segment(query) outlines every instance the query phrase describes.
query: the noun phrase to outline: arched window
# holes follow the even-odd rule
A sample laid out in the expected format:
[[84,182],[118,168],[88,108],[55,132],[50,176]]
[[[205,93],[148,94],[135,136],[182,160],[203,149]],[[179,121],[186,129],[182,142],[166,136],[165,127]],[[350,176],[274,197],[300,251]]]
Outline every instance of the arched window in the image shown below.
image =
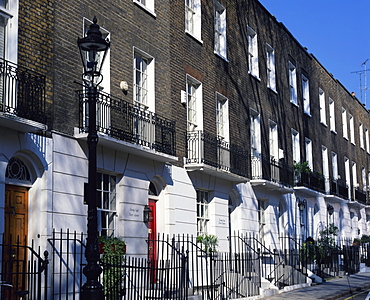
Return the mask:
[[30,173],[26,165],[19,159],[15,157],[11,158],[7,166],[6,173],[6,178],[11,179],[22,180],[27,181],[31,181],[31,178]]

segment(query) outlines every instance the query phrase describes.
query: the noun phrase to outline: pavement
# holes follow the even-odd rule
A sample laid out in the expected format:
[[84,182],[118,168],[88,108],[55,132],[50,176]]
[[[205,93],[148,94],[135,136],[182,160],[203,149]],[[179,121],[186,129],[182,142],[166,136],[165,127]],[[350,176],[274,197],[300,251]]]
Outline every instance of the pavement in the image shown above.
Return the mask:
[[261,299],[275,300],[288,299],[301,300],[316,300],[320,299],[329,300],[333,300],[348,295],[350,296],[353,292],[358,291],[362,289],[370,288],[370,271],[365,273],[359,273],[351,275],[347,275],[333,278],[329,279],[321,284],[313,285],[293,290],[292,291],[282,292],[273,296],[265,297]]

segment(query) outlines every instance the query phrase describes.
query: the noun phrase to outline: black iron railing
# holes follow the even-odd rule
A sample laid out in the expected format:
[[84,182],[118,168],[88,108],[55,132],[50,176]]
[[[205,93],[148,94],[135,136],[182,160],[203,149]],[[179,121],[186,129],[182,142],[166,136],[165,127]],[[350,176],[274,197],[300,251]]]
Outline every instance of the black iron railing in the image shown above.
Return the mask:
[[354,191],[354,200],[362,204],[366,205],[367,203],[367,195],[366,191],[364,191],[358,188],[355,188]]
[[335,195],[341,197],[345,199],[348,199],[348,187],[346,184],[346,183],[339,179],[335,180],[336,179],[331,179],[330,182],[330,194]]
[[252,179],[262,179],[267,180],[288,186],[293,186],[293,171],[292,167],[285,163],[279,160],[272,158],[266,158],[261,155],[251,157],[252,165]]
[[249,164],[249,156],[245,150],[241,146],[228,142],[216,135],[200,130],[188,131],[186,136],[187,140],[187,153],[186,164],[204,164],[215,168],[220,171],[228,172],[242,176],[247,177]]
[[294,174],[294,185],[297,186],[303,186],[316,191],[320,192],[325,193],[326,190],[325,185],[325,177],[322,175],[318,173],[314,172],[299,172],[295,171]]
[[46,111],[45,88],[45,76],[39,74],[10,62],[0,58],[0,112],[14,116],[23,118],[46,124]]
[[0,251],[2,254],[0,290],[0,299],[27,299],[44,300],[49,299],[47,295],[48,291],[47,287],[49,255],[48,251],[41,252],[40,247],[35,247],[33,239],[29,246],[27,237],[16,237],[8,236],[0,246]]
[[[175,142],[176,138],[175,121],[170,120],[153,113],[143,106],[130,103],[118,98],[99,91],[97,98],[97,128],[98,132],[105,134],[113,138],[134,144],[163,153],[175,156],[176,154]],[[88,107],[88,101],[87,92],[83,91],[77,91],[80,103],[79,124],[81,132],[87,132],[89,124]]]

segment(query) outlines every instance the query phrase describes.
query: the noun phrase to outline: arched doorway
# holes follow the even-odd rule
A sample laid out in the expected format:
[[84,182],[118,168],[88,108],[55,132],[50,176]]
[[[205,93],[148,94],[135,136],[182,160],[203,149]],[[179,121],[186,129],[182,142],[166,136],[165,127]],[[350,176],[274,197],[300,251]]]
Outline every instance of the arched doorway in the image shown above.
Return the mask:
[[6,170],[5,179],[6,177],[4,209],[4,227],[3,246],[2,269],[2,281],[9,283],[14,287],[3,291],[7,299],[19,299],[12,293],[15,291],[21,291],[26,289],[27,283],[23,275],[27,273],[27,252],[28,214],[28,186],[32,185],[30,172],[25,163],[19,158],[14,157],[9,160]]

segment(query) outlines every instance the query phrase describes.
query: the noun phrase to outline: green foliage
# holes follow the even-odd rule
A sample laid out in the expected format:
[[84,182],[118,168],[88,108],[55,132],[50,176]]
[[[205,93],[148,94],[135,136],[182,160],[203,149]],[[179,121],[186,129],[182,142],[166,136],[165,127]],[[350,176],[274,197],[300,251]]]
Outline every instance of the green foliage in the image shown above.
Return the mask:
[[370,236],[368,235],[363,234],[361,238],[361,243],[370,243]]
[[353,243],[353,245],[360,245],[361,243],[361,239],[359,238],[354,238]]
[[308,174],[312,172],[309,166],[309,164],[306,160],[305,162],[299,163],[294,163],[294,168],[295,172],[300,173],[306,173]]
[[210,251],[215,252],[217,252],[218,243],[218,239],[217,236],[210,234],[202,234],[198,236],[197,237],[197,243],[201,243],[203,245],[202,248],[206,253],[209,253]]
[[336,237],[339,231],[338,227],[333,224],[329,224],[329,225],[319,232],[319,237],[317,241],[307,239],[306,243],[303,243],[301,250],[302,260],[306,260],[310,262],[316,261],[316,263],[323,263],[327,257],[331,255],[331,253],[337,251],[336,241]]
[[104,289],[105,299],[110,300],[117,300],[122,298],[121,293],[121,289],[124,271],[123,265],[125,261],[126,247],[126,243],[120,239],[116,237],[98,236],[98,242],[101,246],[102,252],[100,259],[103,266],[103,283]]

